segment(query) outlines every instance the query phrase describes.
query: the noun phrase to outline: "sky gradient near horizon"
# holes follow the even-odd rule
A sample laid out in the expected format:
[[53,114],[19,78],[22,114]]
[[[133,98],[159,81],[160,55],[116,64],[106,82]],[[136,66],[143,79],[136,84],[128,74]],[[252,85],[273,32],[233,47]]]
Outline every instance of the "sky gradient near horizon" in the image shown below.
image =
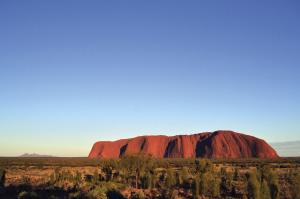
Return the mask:
[[296,0],[286,1],[115,1],[63,1],[59,0],[43,1],[4,1],[0,3],[0,156],[12,156],[27,153],[36,153],[60,156],[86,156],[94,142],[100,140],[111,140],[149,134],[186,134],[223,129],[229,129],[249,134],[274,142],[300,140],[300,2]]

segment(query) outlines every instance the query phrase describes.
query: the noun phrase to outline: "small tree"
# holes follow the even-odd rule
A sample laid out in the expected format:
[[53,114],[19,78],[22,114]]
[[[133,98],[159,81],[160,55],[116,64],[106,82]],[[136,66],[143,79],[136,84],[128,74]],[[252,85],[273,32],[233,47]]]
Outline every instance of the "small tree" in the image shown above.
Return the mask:
[[211,193],[212,197],[217,198],[221,197],[220,196],[220,180],[219,180],[215,178],[214,177],[211,185]]
[[4,169],[0,169],[0,187],[4,187],[5,181],[5,175],[6,173]]
[[95,170],[93,175],[92,182],[94,185],[98,184],[100,177],[99,179],[99,174],[97,170]]
[[146,173],[152,171],[153,169],[153,159],[151,156],[143,154],[134,154],[136,155],[125,156],[121,158],[120,163],[121,169],[122,167],[125,171],[125,173],[130,174],[130,175],[135,177],[135,188],[138,188],[139,184],[139,181],[142,173]]
[[169,168],[168,170],[167,168],[166,181],[166,187],[169,188],[174,187],[172,186],[176,185],[176,181],[175,174],[173,170]]
[[79,185],[82,179],[82,176],[80,172],[76,171],[74,178],[75,183],[78,185]]
[[238,181],[240,178],[240,172],[239,174],[238,168],[235,168],[233,176],[233,180],[236,181]]
[[144,195],[143,191],[138,191],[134,193],[131,197],[133,199],[145,199],[145,193]]
[[178,195],[179,194],[178,190],[174,189],[176,190],[174,190],[170,193],[170,197],[168,198],[173,199],[178,199],[179,198]]
[[36,192],[29,192],[23,191],[19,193],[18,198],[19,199],[39,199],[40,198]]
[[195,167],[196,173],[201,174],[199,173],[204,173],[210,171],[212,171],[213,165],[211,161],[206,159],[196,159],[195,162]]
[[232,182],[234,177],[233,177],[232,173],[225,171],[227,170],[223,167],[222,166],[221,173],[221,177],[220,188],[222,192],[223,195],[225,195],[231,192],[232,192],[233,186]]
[[264,199],[271,199],[271,195],[270,190],[268,184],[266,180],[263,180],[263,184],[262,182],[260,192],[261,197],[259,198]]
[[294,175],[292,175],[290,180],[291,180],[292,189],[292,193],[293,199],[300,199],[300,173],[299,171]]
[[259,173],[261,177],[261,186],[262,184],[262,187],[265,180],[268,185],[270,192],[271,199],[278,199],[279,197],[279,186],[278,177],[275,171],[274,171],[267,165],[262,165],[259,169]]
[[260,197],[260,184],[257,178],[257,176],[256,172],[252,172],[248,174],[248,183],[247,187],[248,191],[248,198],[251,199],[259,199]]
[[187,183],[187,182],[189,178],[189,171],[187,167],[183,167],[181,170],[179,176],[180,174],[180,177],[181,183],[179,184],[184,185]]
[[212,161],[211,161],[207,159],[196,159],[195,162],[195,169],[197,177],[196,176],[195,183],[195,191],[196,195],[204,195],[216,198],[220,196],[220,180],[216,178],[216,175],[214,171]]
[[141,178],[141,188],[145,189],[149,189],[153,188],[155,183],[154,184],[154,179],[155,177],[153,173],[151,172],[146,172],[145,174],[144,172]]
[[118,169],[117,168],[117,164],[116,160],[112,159],[107,159],[109,160],[103,160],[101,163],[101,169],[105,174],[105,180],[108,181],[112,180],[113,178],[113,174],[114,170]]
[[279,197],[279,187],[278,176],[275,172],[271,171],[269,175],[269,181],[268,181],[270,189],[271,197],[273,199],[278,199]]
[[199,198],[197,197],[201,194],[200,191],[200,179],[198,176],[195,178],[194,187],[194,198]]
[[215,172],[209,171],[206,172],[200,175],[199,188],[199,192],[200,194],[216,198],[220,196],[220,186],[221,184],[219,179],[217,179],[214,173]]

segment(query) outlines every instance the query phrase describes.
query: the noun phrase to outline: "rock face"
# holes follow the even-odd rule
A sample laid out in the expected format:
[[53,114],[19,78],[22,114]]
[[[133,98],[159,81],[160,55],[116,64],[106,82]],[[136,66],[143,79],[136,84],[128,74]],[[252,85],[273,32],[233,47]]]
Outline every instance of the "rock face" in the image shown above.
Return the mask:
[[275,150],[263,140],[255,137],[231,131],[217,131],[210,133],[202,133],[190,135],[162,136],[141,136],[133,138],[114,141],[99,141],[94,144],[88,158],[117,158],[126,155],[140,153],[149,154],[157,158],[190,158],[194,157],[211,158],[276,158],[278,156]]

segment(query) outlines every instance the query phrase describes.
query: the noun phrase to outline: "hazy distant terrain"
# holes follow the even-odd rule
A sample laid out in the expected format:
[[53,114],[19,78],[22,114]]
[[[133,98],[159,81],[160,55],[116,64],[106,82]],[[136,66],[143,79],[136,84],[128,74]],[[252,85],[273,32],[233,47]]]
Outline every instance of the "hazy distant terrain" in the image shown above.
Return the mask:
[[43,155],[35,153],[25,153],[19,156],[20,157],[52,157],[54,156],[48,155]]
[[290,142],[285,142],[275,143],[271,143],[272,147],[276,150],[279,155],[283,157],[295,157],[295,156],[299,157],[300,155],[300,141],[292,141]]

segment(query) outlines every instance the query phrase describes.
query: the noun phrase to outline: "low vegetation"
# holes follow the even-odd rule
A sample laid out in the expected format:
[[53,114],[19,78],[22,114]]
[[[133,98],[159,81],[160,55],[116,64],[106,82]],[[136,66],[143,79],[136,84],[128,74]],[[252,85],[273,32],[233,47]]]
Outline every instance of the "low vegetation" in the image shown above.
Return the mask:
[[210,198],[215,199],[223,198],[260,199],[277,199],[281,198],[294,199],[300,199],[300,180],[299,159],[260,160],[256,159],[238,160],[180,159],[155,159],[146,155],[138,154],[130,156],[125,156],[119,159],[101,160],[92,160],[80,158],[65,159],[53,158],[26,159],[18,158],[13,159],[7,158],[0,158],[0,198],[17,198],[21,199],[32,198],[47,198],[54,199],[58,198],[75,199],[79,198],[96,199],[144,199],[148,198],[167,199],[181,199],[185,198],[198,199]]

